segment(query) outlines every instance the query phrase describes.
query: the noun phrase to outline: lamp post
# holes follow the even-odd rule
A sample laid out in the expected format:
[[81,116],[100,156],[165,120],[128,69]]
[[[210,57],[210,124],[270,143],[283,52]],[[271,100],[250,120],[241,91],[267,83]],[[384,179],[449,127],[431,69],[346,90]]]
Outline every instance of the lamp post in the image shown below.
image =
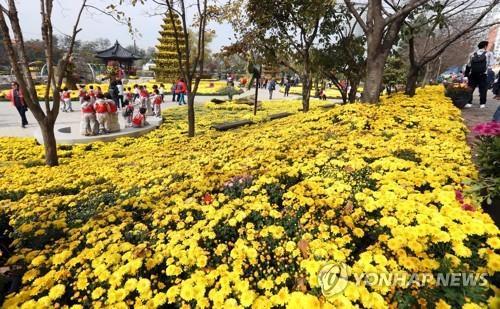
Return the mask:
[[255,64],[254,69],[253,76],[256,84],[255,87],[255,91],[254,110],[254,116],[255,116],[257,111],[258,93],[258,88],[259,90],[258,83],[261,77],[262,65],[260,65],[260,69],[259,70]]

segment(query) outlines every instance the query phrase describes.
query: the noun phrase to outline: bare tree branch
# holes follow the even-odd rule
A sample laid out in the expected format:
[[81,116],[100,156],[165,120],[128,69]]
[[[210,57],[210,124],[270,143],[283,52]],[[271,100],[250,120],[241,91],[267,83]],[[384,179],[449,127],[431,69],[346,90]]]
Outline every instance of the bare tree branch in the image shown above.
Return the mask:
[[388,25],[392,23],[397,19],[402,18],[400,17],[405,17],[412,11],[422,5],[430,1],[428,0],[411,0],[411,1],[396,12],[392,15],[384,19],[385,24]]
[[355,7],[353,2],[350,0],[344,0],[345,3],[349,10],[354,16],[357,21],[364,32],[366,33],[368,32],[368,28],[365,22]]

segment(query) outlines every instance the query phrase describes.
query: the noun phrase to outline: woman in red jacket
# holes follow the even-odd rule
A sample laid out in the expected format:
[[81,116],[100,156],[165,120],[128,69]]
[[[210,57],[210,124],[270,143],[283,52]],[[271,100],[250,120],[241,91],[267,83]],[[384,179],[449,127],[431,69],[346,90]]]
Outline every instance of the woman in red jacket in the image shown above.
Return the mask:
[[24,100],[23,94],[21,90],[19,88],[19,84],[15,81],[11,83],[12,89],[7,93],[7,97],[11,102],[13,106],[15,106],[19,113],[21,117],[22,123],[22,127],[25,128],[28,123],[26,116],[27,106]]
[[178,104],[181,105],[183,104],[186,105],[185,99],[184,98],[187,92],[187,87],[185,82],[183,78],[181,78],[178,82],[176,86],[176,92],[178,96]]

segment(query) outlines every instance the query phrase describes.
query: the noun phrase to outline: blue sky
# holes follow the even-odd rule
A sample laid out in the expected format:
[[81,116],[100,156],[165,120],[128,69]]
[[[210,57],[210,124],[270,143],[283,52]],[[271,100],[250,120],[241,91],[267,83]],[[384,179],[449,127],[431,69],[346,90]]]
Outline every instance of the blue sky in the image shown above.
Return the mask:
[[[117,39],[125,46],[133,43],[127,27],[116,22],[109,17],[95,11],[86,11],[81,22],[82,31],[79,33],[77,38],[81,40],[90,40],[102,37],[113,41]],[[156,45],[163,16],[157,15],[162,12],[157,5],[148,0],[145,5],[141,5],[134,7],[130,5],[126,5],[121,8],[128,16],[132,17],[134,28],[137,28],[142,35],[136,39],[137,46],[144,48]],[[17,3],[19,15],[25,38],[26,39],[41,38],[40,31],[40,12],[39,1],[33,0],[18,0]],[[53,21],[54,33],[59,34],[64,33],[70,35],[79,7],[75,6],[81,2],[76,0],[54,0]],[[210,47],[214,52],[218,51],[220,47],[228,44],[233,32],[231,26],[227,25],[222,25],[213,23],[209,25],[216,33],[216,37]],[[103,8],[112,3],[117,3],[117,0],[89,0],[89,3],[98,7]],[[0,0],[0,3],[5,3],[5,0]]]

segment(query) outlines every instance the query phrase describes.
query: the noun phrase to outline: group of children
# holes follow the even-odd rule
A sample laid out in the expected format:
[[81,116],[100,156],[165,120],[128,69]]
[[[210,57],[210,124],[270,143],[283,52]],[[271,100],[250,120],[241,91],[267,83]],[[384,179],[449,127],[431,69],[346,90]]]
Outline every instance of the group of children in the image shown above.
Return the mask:
[[[102,93],[99,86],[96,92],[93,88],[93,86],[89,86],[88,92],[83,85],[79,85],[79,95],[81,106],[82,117],[81,124],[81,134],[87,136],[115,132],[120,130],[120,125],[118,119],[118,110],[121,110],[126,123],[126,127],[132,127],[139,128],[146,125],[146,115],[153,115],[157,117],[161,117],[161,105],[163,99],[157,86],[153,86],[153,94],[149,94],[145,86],[136,85],[133,93],[130,88],[125,92],[124,99],[121,108],[119,102],[114,101],[109,93]],[[68,105],[64,105],[65,110]]]
[[[116,132],[120,130],[120,126],[118,118],[118,108],[115,102],[111,98],[109,94],[97,94],[94,101],[91,96],[87,95],[82,98],[81,109],[82,114],[81,127],[81,134],[87,136],[101,134],[107,134],[112,132]],[[133,111],[126,117],[129,125],[135,127],[141,127],[145,125],[145,118],[146,108],[140,108],[138,112],[134,116]],[[125,111],[131,110],[126,107]]]
[[[125,103],[128,99],[128,102],[133,102],[133,105],[138,106],[145,107],[147,111],[147,114],[151,114],[157,117],[161,117],[161,104],[163,103],[164,95],[164,87],[162,83],[158,89],[158,85],[153,85],[153,93],[149,94],[146,86],[136,85],[134,87],[134,91],[129,87],[125,92]],[[128,106],[129,104],[125,105]]]

